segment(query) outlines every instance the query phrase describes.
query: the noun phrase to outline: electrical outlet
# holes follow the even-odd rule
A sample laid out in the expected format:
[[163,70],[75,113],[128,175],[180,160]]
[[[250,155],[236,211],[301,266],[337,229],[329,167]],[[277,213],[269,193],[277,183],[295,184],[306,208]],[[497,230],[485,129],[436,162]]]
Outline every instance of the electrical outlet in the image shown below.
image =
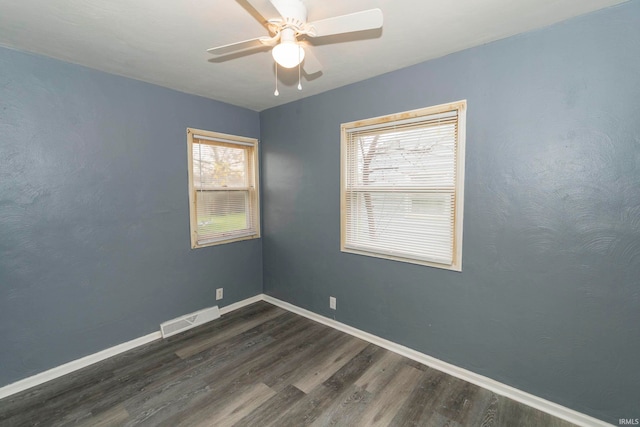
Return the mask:
[[216,300],[221,300],[223,297],[223,288],[220,288],[216,289]]
[[336,306],[337,302],[336,298],[330,295],[329,302],[330,309],[336,310]]

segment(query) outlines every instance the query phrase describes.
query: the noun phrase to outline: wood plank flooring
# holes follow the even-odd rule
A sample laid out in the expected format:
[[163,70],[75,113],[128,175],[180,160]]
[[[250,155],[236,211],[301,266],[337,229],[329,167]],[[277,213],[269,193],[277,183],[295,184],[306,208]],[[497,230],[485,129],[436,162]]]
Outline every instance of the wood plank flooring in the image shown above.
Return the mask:
[[571,424],[353,337],[264,302],[259,302],[230,313],[211,323],[165,340],[156,341],[34,388],[0,400],[0,426],[224,426],[497,426],[571,426]]

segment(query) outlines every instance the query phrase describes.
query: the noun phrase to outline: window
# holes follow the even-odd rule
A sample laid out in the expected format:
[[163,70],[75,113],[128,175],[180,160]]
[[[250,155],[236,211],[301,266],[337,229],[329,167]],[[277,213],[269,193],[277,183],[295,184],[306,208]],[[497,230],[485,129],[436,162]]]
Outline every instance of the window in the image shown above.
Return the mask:
[[341,125],[341,251],[461,271],[465,132],[466,100],[458,102],[345,124]]
[[194,129],[187,129],[191,244],[195,248],[260,237],[259,210],[257,140],[253,139]]

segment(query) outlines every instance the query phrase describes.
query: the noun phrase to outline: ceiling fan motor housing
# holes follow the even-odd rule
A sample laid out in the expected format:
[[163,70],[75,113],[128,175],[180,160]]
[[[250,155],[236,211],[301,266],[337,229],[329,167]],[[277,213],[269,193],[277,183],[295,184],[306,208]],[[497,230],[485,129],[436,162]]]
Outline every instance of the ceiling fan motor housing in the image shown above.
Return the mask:
[[272,3],[281,15],[284,22],[280,23],[284,28],[289,27],[294,28],[298,32],[300,31],[307,21],[307,10],[305,4],[300,0],[272,0]]

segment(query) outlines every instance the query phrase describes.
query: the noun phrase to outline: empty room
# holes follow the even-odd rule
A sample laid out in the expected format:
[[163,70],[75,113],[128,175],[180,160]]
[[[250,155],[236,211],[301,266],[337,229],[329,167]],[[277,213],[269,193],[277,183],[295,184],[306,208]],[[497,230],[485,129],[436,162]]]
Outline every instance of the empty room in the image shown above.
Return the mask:
[[160,2],[148,0],[0,0],[0,426],[599,426],[640,425],[640,0],[411,1],[407,0],[229,0]]

